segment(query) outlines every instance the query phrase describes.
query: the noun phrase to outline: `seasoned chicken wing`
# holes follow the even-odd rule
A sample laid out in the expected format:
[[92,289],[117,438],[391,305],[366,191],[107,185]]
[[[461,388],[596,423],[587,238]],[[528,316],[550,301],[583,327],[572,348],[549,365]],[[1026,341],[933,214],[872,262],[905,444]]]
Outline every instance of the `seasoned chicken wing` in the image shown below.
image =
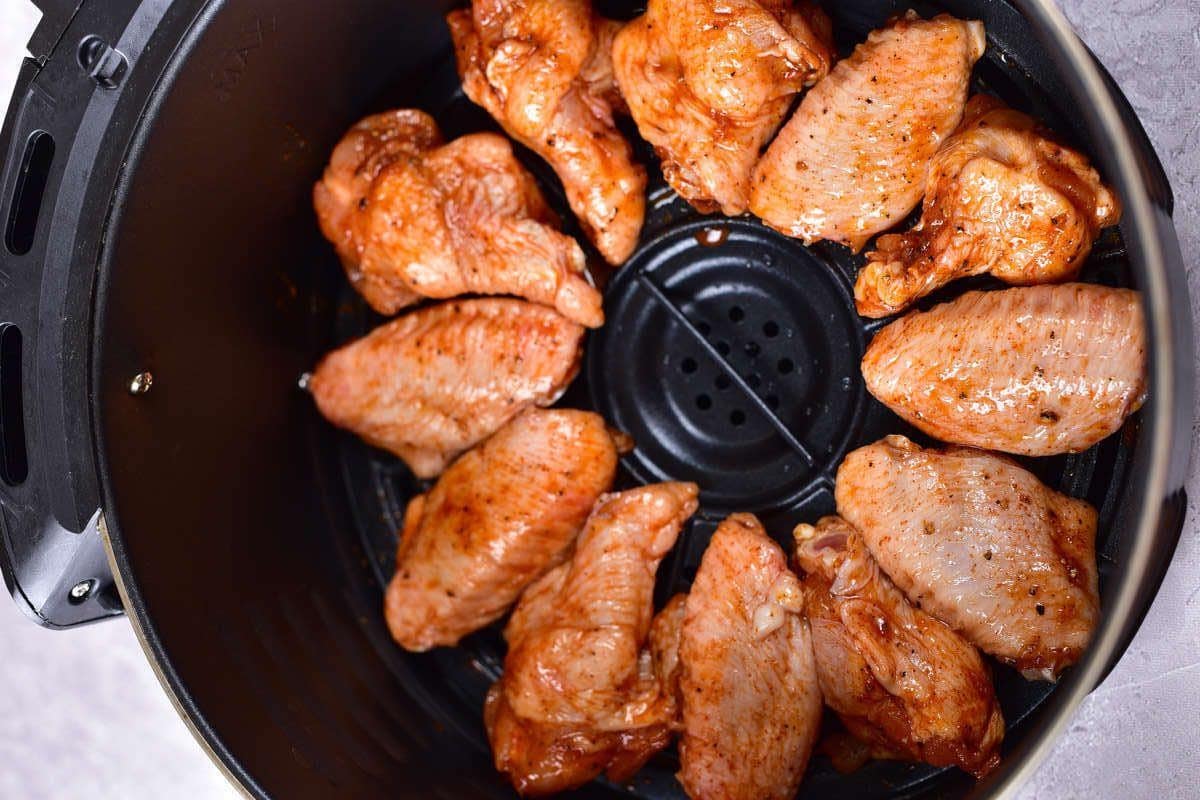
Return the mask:
[[588,0],[473,0],[471,9],[452,12],[447,18],[455,45],[459,71],[467,96],[487,110],[509,134],[545,159],[559,176],[571,207],[596,248],[612,265],[624,262],[635,248],[644,218],[646,174],[633,160],[631,147],[616,127],[612,116],[616,108],[609,48],[615,25],[595,15]]
[[431,491],[410,501],[397,554],[396,570],[385,597],[386,618],[393,637],[407,649],[415,651],[456,644],[460,638],[498,619],[533,581],[566,558],[596,499],[610,488],[616,472],[618,449],[601,416],[585,411],[529,409],[456,461],[443,473]]
[[577,787],[606,771],[613,781],[627,780],[656,752],[668,745],[677,704],[659,680],[648,645],[653,615],[652,597],[656,569],[697,507],[698,488],[693,484],[667,482],[602,497],[589,518],[570,561],[555,568],[530,587],[518,604],[505,631],[509,649],[502,678],[490,689],[484,712],[496,768],[508,775],[521,795],[544,795]]
[[800,106],[754,170],[750,209],[771,227],[809,243],[821,239],[845,243],[858,252],[872,235],[898,224],[921,200],[929,160],[962,119],[971,69],[986,48],[983,25],[940,15],[925,22],[911,13],[874,32],[805,96]]
[[807,765],[820,721],[821,705],[809,627],[802,614],[804,604],[800,582],[788,569],[786,555],[751,514],[733,514],[718,527],[705,553],[687,601],[680,642],[682,724],[679,779],[692,800],[787,800],[795,794]]
[[962,277],[988,273],[1008,283],[1025,285],[1075,279],[1100,229],[1118,222],[1121,205],[1082,154],[1056,143],[1050,133],[1025,114],[1008,108],[993,97],[978,95],[969,100],[963,123],[934,156],[925,183],[925,197],[921,220],[910,232],[880,236],[856,282],[855,293],[859,313],[872,318],[892,315],[945,284]]
[[402,458],[418,478],[435,477],[459,454],[493,433],[527,407],[551,405],[562,393],[578,371],[584,329],[545,307],[511,299],[477,299],[449,302],[412,312],[325,356],[314,372],[308,385],[320,411],[329,421]]
[[944,441],[1024,455],[1041,456],[1085,450],[1119,429],[1125,419],[1142,405],[1146,390],[1146,336],[1140,297],[1135,291],[1085,284],[1067,284],[970,293],[923,313],[912,313],[878,332],[863,358],[862,371],[868,389],[883,403],[920,430]]
[[[678,703],[682,667],[679,660],[679,652],[682,626],[686,611],[687,594],[676,594],[655,617],[651,627],[649,648],[653,667],[663,689],[663,695],[670,700]],[[675,712],[670,715],[676,720],[678,727],[678,714]]]
[[750,175],[764,145],[777,130],[795,93],[825,76],[834,57],[829,17],[808,0],[736,0],[727,3],[708,0],[650,0],[645,14],[626,25],[612,45],[615,75],[642,136],[657,149],[665,179],[677,193],[703,213],[720,210],[729,215],[743,214],[749,203]]
[[377,312],[391,314],[423,297],[447,298],[463,294],[511,294],[554,307],[571,320],[596,328],[603,322],[600,293],[586,280],[584,255],[577,242],[556,230],[557,222],[529,173],[518,163],[507,140],[495,134],[472,134],[443,145],[435,121],[421,111],[401,110],[370,116],[351,129],[335,149],[324,176],[314,189],[314,203],[323,232],[336,246],[352,283]]
[[825,702],[837,712],[850,732],[865,743],[899,757],[940,766],[957,766],[980,777],[998,765],[1004,723],[987,668],[975,647],[938,620],[912,605],[874,561],[859,533],[839,517],[826,517],[815,526],[801,525],[795,529],[797,562],[805,572],[806,610],[811,629],[818,678]]
[[838,513],[858,529],[881,567],[918,607],[943,621],[981,649],[1021,670],[1029,678],[1054,679],[1063,668],[1075,662],[1086,648],[1099,615],[1098,576],[1095,555],[1096,511],[1087,503],[1053,491],[1009,459],[972,448],[923,449],[903,436],[893,436],[849,454],[838,471],[836,489]]

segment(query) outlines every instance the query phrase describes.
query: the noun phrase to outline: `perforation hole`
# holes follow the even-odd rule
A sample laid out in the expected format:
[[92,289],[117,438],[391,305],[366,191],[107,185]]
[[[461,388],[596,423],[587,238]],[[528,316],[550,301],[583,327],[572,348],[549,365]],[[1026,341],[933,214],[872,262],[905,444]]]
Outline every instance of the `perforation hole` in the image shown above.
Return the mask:
[[746,414],[740,409],[735,409],[730,414],[729,421],[735,427],[739,427],[745,424],[746,420]]
[[729,309],[728,316],[731,321],[735,323],[740,323],[745,317],[745,311],[739,306],[734,306]]
[[698,363],[692,358],[688,357],[683,359],[680,365],[681,371],[685,374],[692,374],[696,372],[698,368]]
[[794,362],[788,358],[782,358],[777,364],[778,373],[786,375],[793,372],[795,368]]
[[765,337],[770,338],[774,338],[778,336],[780,332],[779,325],[773,321],[769,321],[764,324],[762,329]]
[[714,381],[716,388],[721,391],[725,391],[729,389],[732,383],[730,378],[724,374],[719,374]]
[[696,405],[699,410],[706,411],[712,408],[712,400],[710,396],[706,394],[702,394],[696,397]]

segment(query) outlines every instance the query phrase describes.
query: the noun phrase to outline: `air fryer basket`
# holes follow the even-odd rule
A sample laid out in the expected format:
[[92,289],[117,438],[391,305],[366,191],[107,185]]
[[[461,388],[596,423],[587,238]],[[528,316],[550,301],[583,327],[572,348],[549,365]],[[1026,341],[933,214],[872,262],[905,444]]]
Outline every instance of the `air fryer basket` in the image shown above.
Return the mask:
[[[290,0],[52,2],[41,0],[47,12],[4,132],[5,268],[18,290],[0,298],[5,466],[19,444],[28,476],[3,468],[4,573],[15,596],[42,622],[62,627],[115,613],[119,592],[164,683],[206,748],[253,796],[509,796],[512,792],[492,768],[481,721],[482,697],[504,660],[498,625],[469,637],[461,647],[412,656],[391,643],[380,610],[404,504],[420,487],[400,461],[324,424],[296,381],[322,353],[381,322],[349,288],[331,248],[318,234],[307,194],[335,140],[360,116],[391,107],[416,106],[434,113],[448,138],[497,126],[462,95],[441,16],[449,5],[427,2]],[[716,523],[731,510],[754,510],[783,542],[794,525],[833,511],[833,473],[845,452],[889,433],[917,435],[866,393],[857,365],[880,324],[855,314],[851,286],[861,260],[835,244],[807,248],[750,220],[700,216],[671,193],[652,167],[646,227],[639,250],[624,268],[601,271],[608,324],[588,336],[585,368],[560,404],[597,410],[639,442],[622,464],[621,485],[682,478],[702,485],[702,509],[659,571],[658,602],[687,587]],[[1026,461],[1049,485],[1093,503],[1100,511],[1099,557],[1105,620],[1088,655],[1056,685],[1026,682],[1008,668],[993,666],[1008,728],[1004,767],[978,786],[954,770],[881,761],[844,776],[817,755],[799,796],[896,797],[1001,793],[1020,782],[1078,702],[1119,658],[1153,595],[1178,538],[1191,396],[1190,327],[1166,180],[1136,119],[1056,13],[1038,0],[954,0],[912,7],[985,20],[990,43],[974,84],[1035,115],[1092,156],[1127,204],[1121,231],[1106,231],[1087,264],[1083,280],[1140,288],[1150,313],[1152,398],[1122,431],[1084,454]],[[578,796],[680,797],[673,754],[654,759],[629,787],[593,783]],[[844,52],[901,7],[883,0],[829,3]],[[537,156],[519,153],[565,218],[571,220],[555,177]],[[981,279],[957,283],[925,305],[991,282]],[[627,18],[630,3],[597,2],[602,13]],[[91,580],[83,601],[64,593]],[[17,367],[7,353],[17,329]]]

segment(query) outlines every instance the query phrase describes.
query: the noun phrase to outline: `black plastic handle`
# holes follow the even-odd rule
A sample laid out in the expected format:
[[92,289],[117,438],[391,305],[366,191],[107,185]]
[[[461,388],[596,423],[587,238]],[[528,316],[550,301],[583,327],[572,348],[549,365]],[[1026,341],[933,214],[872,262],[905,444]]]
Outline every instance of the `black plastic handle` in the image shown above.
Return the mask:
[[[43,626],[68,627],[121,613],[99,530],[100,506],[88,397],[88,373],[95,257],[78,245],[88,214],[86,188],[94,157],[88,151],[100,144],[90,120],[105,109],[97,96],[108,91],[73,53],[85,38],[76,24],[80,5],[76,0],[39,0],[44,15],[29,45],[34,57],[24,61],[0,137],[0,223],[3,227],[0,258],[0,567],[9,590],[20,607]],[[86,20],[91,33],[106,33]],[[72,57],[49,57],[69,50]]]

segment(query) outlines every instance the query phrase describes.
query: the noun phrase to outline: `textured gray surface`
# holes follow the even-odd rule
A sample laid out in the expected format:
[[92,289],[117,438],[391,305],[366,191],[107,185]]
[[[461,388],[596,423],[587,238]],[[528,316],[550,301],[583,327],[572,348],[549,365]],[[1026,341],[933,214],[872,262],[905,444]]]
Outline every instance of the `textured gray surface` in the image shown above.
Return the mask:
[[[25,621],[5,598],[0,598],[0,798],[28,799],[78,797],[108,799],[236,797],[176,717],[143,658],[127,622],[117,621],[66,634],[44,631]],[[1173,563],[1150,615],[1125,657],[1106,682],[1089,697],[1054,752],[1023,792],[1023,798],[1179,798],[1200,796],[1200,754],[1196,729],[1200,716],[1200,556],[1200,526],[1193,508]],[[1065,0],[1063,5],[1071,21],[1116,77],[1144,122],[1168,170],[1176,195],[1176,220],[1187,264],[1193,315],[1200,320],[1200,273],[1193,269],[1200,242],[1200,5],[1196,0]],[[0,0],[0,97],[7,97],[34,15],[25,0]],[[1200,498],[1200,470],[1194,470],[1187,486],[1190,498]]]

